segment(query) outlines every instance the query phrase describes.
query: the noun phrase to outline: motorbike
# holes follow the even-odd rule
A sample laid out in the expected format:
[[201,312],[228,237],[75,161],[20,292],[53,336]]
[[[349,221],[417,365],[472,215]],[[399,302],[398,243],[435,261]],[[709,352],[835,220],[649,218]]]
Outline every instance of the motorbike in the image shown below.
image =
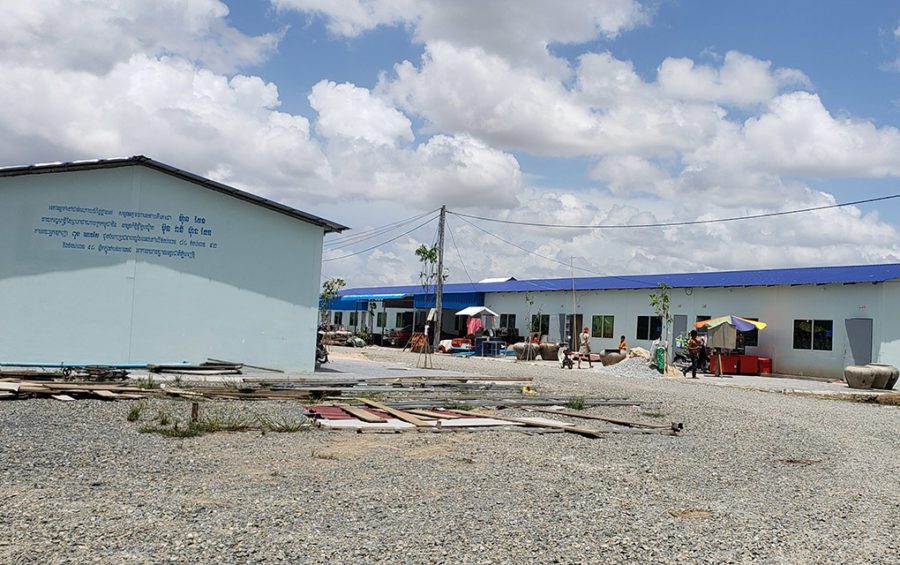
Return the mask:
[[328,352],[323,341],[324,336],[324,332],[318,331],[317,335],[316,350],[315,359],[316,367],[328,362]]
[[567,343],[559,343],[558,358],[560,362],[560,367],[563,368],[574,369],[574,353],[569,344]]

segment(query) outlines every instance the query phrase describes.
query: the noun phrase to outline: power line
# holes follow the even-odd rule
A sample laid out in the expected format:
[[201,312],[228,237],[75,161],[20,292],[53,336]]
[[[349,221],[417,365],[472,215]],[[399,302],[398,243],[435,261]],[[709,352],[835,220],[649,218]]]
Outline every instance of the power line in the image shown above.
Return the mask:
[[886,196],[829,205],[777,212],[715,219],[641,224],[607,224],[585,225],[553,224],[507,220],[464,214],[457,212],[447,211],[457,216],[498,223],[537,227],[579,229],[620,229],[672,227],[731,222],[782,216],[843,207],[883,201],[900,198],[900,193]]
[[[521,246],[513,242],[507,240],[465,219],[459,214],[455,214],[459,219],[488,235],[498,240],[535,256],[557,263],[566,267],[570,267],[570,264],[548,256],[542,255],[536,252]],[[600,275],[601,273],[588,269],[580,267],[574,267],[576,269]]]
[[466,275],[470,283],[470,284],[474,285],[474,282],[468,271],[459,249],[456,243],[449,221],[447,223],[447,230],[450,235],[451,241]]
[[323,263],[343,259],[364,253],[365,253],[392,242],[415,231],[433,221],[439,216],[435,215],[424,222],[419,224],[415,227],[390,239],[360,251],[334,258],[327,259],[323,259]]
[[358,233],[326,241],[323,245],[333,250],[355,245],[374,238],[409,224],[437,211],[436,209],[412,217]]
[[645,285],[649,288],[655,286],[646,281],[622,276],[610,275],[606,274],[587,268],[575,266],[572,264],[547,256],[538,253],[507,240],[461,217],[460,213],[456,215],[459,219],[488,235],[530,254],[575,270],[587,272],[592,274],[634,283]]

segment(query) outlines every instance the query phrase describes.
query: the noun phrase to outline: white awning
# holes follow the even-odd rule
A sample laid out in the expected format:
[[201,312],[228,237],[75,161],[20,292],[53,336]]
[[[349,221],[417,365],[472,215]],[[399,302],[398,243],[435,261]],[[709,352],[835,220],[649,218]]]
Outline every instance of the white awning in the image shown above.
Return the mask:
[[479,316],[485,314],[492,316],[497,316],[499,315],[488,308],[483,306],[470,306],[456,313],[457,316]]

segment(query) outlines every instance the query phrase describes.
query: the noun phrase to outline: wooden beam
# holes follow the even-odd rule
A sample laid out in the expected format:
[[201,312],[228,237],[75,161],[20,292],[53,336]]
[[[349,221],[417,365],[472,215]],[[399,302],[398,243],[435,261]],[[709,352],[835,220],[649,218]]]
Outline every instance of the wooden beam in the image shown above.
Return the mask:
[[424,416],[431,418],[442,419],[457,419],[462,417],[458,415],[448,414],[444,414],[436,412],[430,410],[418,409],[411,409],[407,412],[417,415]]
[[20,387],[20,383],[16,382],[0,382],[0,391],[18,392]]
[[392,408],[378,402],[363,398],[356,398],[355,400],[362,403],[392,415],[401,420],[414,425],[417,427],[431,427],[427,422],[410,413]]
[[673,429],[678,430],[683,428],[683,425],[674,423],[670,424],[658,424],[646,422],[638,422],[626,420],[604,417],[573,411],[531,407],[525,409],[532,411],[555,414],[586,419],[597,420],[629,427],[635,427],[653,429]]
[[464,410],[453,410],[453,412],[465,415],[480,417],[485,417],[522,424],[531,427],[560,429],[567,432],[591,438],[602,438],[605,431],[578,427],[564,423],[539,422],[534,422],[526,419],[484,414],[476,412]]
[[387,419],[372,413],[364,409],[355,407],[345,404],[340,404],[335,404],[335,406],[339,407],[348,413],[365,422],[374,423],[386,423]]

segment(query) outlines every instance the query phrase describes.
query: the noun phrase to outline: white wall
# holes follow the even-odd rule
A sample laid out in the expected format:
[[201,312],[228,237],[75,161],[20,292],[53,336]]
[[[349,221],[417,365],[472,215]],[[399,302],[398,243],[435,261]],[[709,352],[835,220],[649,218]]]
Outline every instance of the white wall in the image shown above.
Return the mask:
[[[0,178],[0,225],[6,244],[0,247],[0,357],[4,362],[93,363],[99,364],[201,362],[210,357],[297,370],[312,371],[323,233],[322,228],[141,166]],[[131,211],[158,214],[162,217],[144,218],[122,216]],[[169,241],[116,241],[129,237],[162,238]],[[159,256],[143,253],[139,249],[158,250]],[[88,225],[83,222],[116,222],[108,225]],[[52,206],[80,207],[60,210]],[[100,207],[112,213],[89,210]]]
[[[749,353],[772,358],[775,372],[840,378],[847,358],[847,343],[843,321],[848,318],[874,318],[873,359],[900,366],[900,330],[895,322],[900,316],[900,283],[891,282],[882,284],[823,285],[694,289],[673,289],[670,294],[672,314],[687,314],[689,327],[699,316],[717,316],[731,314],[760,319],[770,325],[759,333],[759,346],[746,348]],[[592,315],[615,315],[613,339],[592,338],[592,349],[616,348],[620,334],[625,335],[630,346],[649,347],[650,341],[636,339],[637,315],[653,315],[648,296],[655,290],[615,290],[611,291],[580,291],[576,293],[576,312],[584,316],[584,323],[590,327]],[[831,351],[793,350],[793,319],[818,319],[833,320],[833,346]],[[572,312],[572,297],[570,292],[535,292],[530,294],[535,300],[531,314],[543,313],[551,316],[551,339],[556,339],[558,314]],[[520,334],[525,335],[528,328],[528,308],[523,293],[486,293],[484,305],[499,313],[515,313]]]

